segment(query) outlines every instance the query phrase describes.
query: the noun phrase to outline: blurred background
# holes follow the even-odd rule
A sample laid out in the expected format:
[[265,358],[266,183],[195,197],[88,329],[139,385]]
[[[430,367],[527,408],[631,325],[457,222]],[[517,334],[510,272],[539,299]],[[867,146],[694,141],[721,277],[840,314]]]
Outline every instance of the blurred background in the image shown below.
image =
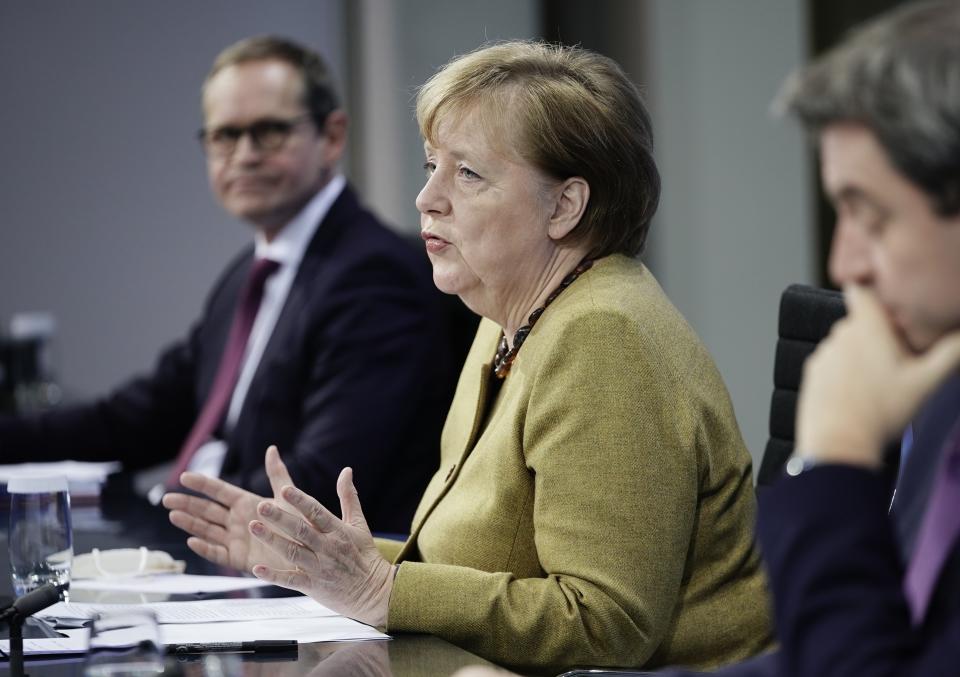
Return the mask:
[[102,394],[126,378],[151,368],[160,348],[187,332],[222,266],[251,239],[249,228],[223,213],[210,194],[196,131],[201,126],[199,87],[216,53],[233,41],[253,34],[281,33],[318,49],[333,67],[351,118],[351,146],[345,172],[373,208],[402,233],[419,229],[414,199],[422,184],[422,148],[412,111],[415,87],[453,56],[495,39],[541,38],[586,46],[615,58],[644,92],[653,117],[664,194],[644,259],[712,352],[728,385],[747,444],[757,461],[766,439],[779,295],[789,282],[821,284],[831,216],[818,197],[814,155],[796,125],[768,112],[781,81],[794,69],[861,19],[898,3],[894,0],[492,0],[482,3],[457,0],[144,0],[34,1],[0,3],[0,128],[3,136],[0,181],[0,335],[17,312],[42,311],[55,318],[52,364],[64,398],[73,400]]

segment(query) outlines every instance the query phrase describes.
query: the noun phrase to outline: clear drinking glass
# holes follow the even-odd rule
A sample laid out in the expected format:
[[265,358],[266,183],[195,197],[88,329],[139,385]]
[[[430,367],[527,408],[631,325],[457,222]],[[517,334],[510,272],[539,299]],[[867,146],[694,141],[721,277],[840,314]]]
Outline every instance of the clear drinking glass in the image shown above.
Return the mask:
[[14,594],[19,597],[47,583],[53,583],[63,588],[63,599],[67,599],[73,554],[70,499],[66,477],[16,477],[10,479],[7,488],[10,498],[10,515],[8,544]]
[[146,677],[164,672],[164,657],[159,628],[155,614],[147,609],[126,609],[121,611],[100,614],[92,623],[89,650],[84,667],[84,676],[89,677]]

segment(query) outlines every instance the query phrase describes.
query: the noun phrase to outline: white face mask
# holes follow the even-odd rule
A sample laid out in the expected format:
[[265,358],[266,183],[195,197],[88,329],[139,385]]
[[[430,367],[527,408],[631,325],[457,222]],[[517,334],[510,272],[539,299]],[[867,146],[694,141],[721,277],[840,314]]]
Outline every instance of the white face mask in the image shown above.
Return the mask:
[[140,547],[102,550],[93,547],[92,552],[74,556],[72,575],[73,579],[146,575],[162,573],[183,573],[186,564],[182,561],[174,560],[168,553]]

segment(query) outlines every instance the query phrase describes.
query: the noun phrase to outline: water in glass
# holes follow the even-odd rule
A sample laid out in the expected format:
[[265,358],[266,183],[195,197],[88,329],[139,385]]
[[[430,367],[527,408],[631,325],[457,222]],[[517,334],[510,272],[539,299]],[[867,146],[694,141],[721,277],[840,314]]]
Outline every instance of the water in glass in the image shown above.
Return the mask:
[[14,594],[19,597],[46,583],[53,583],[62,587],[64,600],[67,596],[73,554],[69,491],[66,478],[61,477],[22,477],[10,479],[7,490],[10,496],[10,515],[8,544]]

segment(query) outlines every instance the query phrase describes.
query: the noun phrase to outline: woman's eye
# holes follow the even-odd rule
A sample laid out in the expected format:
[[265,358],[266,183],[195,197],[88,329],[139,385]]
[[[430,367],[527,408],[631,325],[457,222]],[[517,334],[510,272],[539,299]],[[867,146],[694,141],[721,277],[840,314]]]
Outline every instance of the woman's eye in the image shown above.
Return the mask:
[[459,171],[460,175],[468,179],[477,179],[481,178],[478,174],[468,168],[464,166],[460,166]]
[[431,161],[427,161],[423,164],[423,168],[428,176],[432,175],[436,169],[435,163]]

